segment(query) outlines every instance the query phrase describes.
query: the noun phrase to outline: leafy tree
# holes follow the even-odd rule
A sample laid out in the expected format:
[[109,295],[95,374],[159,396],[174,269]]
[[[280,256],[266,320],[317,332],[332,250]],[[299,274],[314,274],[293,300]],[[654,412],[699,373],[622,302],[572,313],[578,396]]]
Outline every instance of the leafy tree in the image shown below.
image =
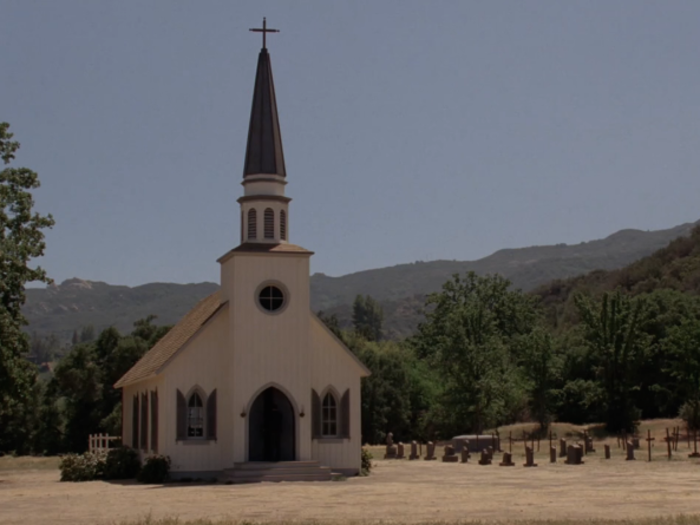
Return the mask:
[[81,343],[93,341],[95,338],[95,330],[94,326],[90,325],[89,326],[83,327],[80,332],[79,341]]
[[121,397],[119,391],[112,386],[125,373],[168,331],[169,327],[157,326],[152,323],[156,316],[149,316],[134,323],[134,329],[130,335],[122,336],[114,326],[103,330],[94,342],[77,344],[60,362],[55,370],[53,379],[49,386],[61,400],[63,406],[64,428],[64,449],[75,452],[80,452],[86,449],[88,434],[99,432],[119,433],[121,426]]
[[486,427],[512,417],[522,396],[522,383],[512,362],[516,338],[532,330],[535,314],[532,299],[517,291],[509,290],[510,281],[498,276],[479,277],[471,271],[463,279],[458,275],[443,285],[442,292],[428,296],[426,322],[421,324],[412,342],[419,356],[426,358],[442,375],[442,412],[444,432],[454,433],[466,430],[482,431]]
[[677,389],[686,400],[683,414],[690,428],[700,429],[700,321],[690,318],[671,330],[669,336],[665,341],[664,349],[668,351],[673,358],[668,362],[668,371],[676,382]]
[[[31,191],[40,186],[37,174],[26,168],[5,167],[0,174],[0,450],[17,450],[27,446],[30,438],[26,422],[30,411],[34,410],[36,370],[25,358],[29,348],[28,336],[20,329],[27,324],[21,312],[21,308],[25,301],[25,285],[29,282],[51,282],[46,273],[40,266],[30,266],[30,260],[43,256],[45,247],[43,229],[51,228],[54,222],[51,216],[43,216],[33,212],[34,202]],[[0,157],[6,166],[12,162],[20,144],[12,140],[13,134],[8,131],[9,124],[0,122]]]
[[607,430],[615,432],[634,432],[641,411],[634,405],[633,392],[637,387],[635,381],[638,365],[648,347],[648,339],[642,331],[646,316],[645,303],[641,298],[631,298],[622,294],[619,290],[612,293],[605,293],[599,303],[589,297],[581,294],[575,295],[575,303],[582,321],[583,340],[589,351],[597,362],[596,374],[600,383],[606,394],[606,410],[605,421]]
[[382,309],[378,302],[368,295],[364,296],[358,295],[353,304],[352,322],[355,330],[363,337],[369,341],[378,341],[382,339],[382,333],[384,314]]
[[555,353],[552,336],[541,328],[537,328],[522,338],[519,351],[521,368],[523,372],[529,397],[529,404],[530,416],[535,419],[543,430],[548,426],[553,415],[556,397],[555,389],[557,383],[559,368],[559,356]]

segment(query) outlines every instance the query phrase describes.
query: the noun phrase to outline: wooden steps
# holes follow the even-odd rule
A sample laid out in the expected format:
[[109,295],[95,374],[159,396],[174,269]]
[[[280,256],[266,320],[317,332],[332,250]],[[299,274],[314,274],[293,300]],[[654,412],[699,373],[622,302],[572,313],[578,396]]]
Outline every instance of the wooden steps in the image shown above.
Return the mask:
[[285,461],[283,462],[257,462],[235,463],[233,469],[225,469],[223,474],[222,481],[232,483],[280,482],[285,481],[331,481],[332,473],[330,467],[321,466],[318,461]]

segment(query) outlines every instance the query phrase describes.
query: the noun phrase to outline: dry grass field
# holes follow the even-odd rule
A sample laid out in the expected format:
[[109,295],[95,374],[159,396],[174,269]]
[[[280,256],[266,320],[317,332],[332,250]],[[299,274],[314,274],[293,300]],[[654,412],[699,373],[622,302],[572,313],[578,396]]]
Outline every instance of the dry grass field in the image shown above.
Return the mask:
[[[190,483],[146,486],[133,482],[115,483],[104,482],[60,483],[55,458],[0,458],[0,523],[33,525],[60,524],[133,524],[170,525],[194,522],[204,525],[213,522],[358,522],[375,521],[434,524],[459,521],[504,521],[523,520],[532,524],[551,519],[550,525],[582,520],[603,525],[614,519],[650,525],[700,525],[700,460],[688,459],[686,446],[682,443],[672,462],[665,459],[665,444],[655,443],[653,462],[646,462],[646,450],[638,450],[636,462],[624,462],[622,451],[613,446],[613,459],[602,460],[602,446],[596,442],[597,452],[586,457],[584,465],[549,464],[543,441],[542,453],[536,454],[537,468],[523,468],[522,442],[513,447],[515,467],[481,466],[475,463],[454,464],[437,461],[377,461],[372,476],[333,482],[234,485]],[[375,457],[380,458],[381,448],[376,448]]]

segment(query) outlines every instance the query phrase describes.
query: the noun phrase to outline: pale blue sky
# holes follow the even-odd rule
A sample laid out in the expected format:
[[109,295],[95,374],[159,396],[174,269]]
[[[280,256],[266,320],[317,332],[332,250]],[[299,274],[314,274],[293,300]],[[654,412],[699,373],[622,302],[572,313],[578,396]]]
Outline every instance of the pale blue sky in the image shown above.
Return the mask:
[[40,172],[37,208],[56,217],[42,264],[58,282],[74,276],[130,286],[154,281],[189,282],[218,281],[216,258],[239,243],[238,203],[252,90],[260,36],[247,32],[265,17],[282,32],[269,38],[289,182],[291,241],[313,250],[312,271],[334,275],[418,260],[481,258],[500,248],[592,240],[623,228],[658,229],[700,219],[700,1],[352,1],[60,1],[0,0],[0,121],[8,121],[22,145],[17,163]]

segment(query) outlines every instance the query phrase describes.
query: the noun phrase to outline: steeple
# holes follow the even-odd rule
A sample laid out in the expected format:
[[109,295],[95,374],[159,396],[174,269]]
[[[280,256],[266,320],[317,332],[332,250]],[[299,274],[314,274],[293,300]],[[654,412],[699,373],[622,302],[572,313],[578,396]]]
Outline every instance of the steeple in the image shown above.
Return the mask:
[[245,159],[243,182],[246,194],[237,200],[241,206],[241,243],[253,243],[282,244],[288,242],[289,224],[288,203],[292,200],[285,196],[286,174],[270,58],[266,45],[266,34],[279,31],[268,28],[264,19],[263,29],[250,29],[263,34],[263,47],[259,52]]
[[260,174],[272,174],[285,177],[286,175],[277,108],[270,58],[266,45],[266,33],[278,31],[267,29],[265,19],[262,29],[251,29],[251,31],[258,31],[263,33],[263,46],[259,53],[250,121],[244,171],[244,177]]

